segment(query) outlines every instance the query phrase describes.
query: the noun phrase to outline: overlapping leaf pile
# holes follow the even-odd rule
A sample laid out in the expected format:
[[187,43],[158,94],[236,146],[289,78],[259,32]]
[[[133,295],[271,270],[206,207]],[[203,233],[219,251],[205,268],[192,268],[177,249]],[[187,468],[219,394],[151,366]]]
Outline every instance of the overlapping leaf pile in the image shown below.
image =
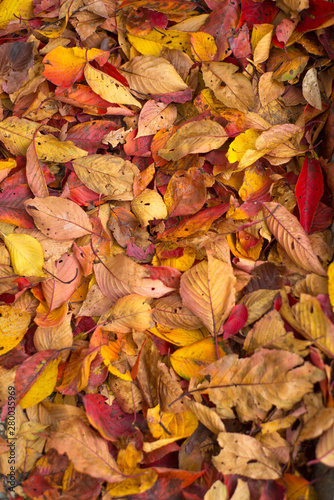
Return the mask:
[[[17,496],[32,499],[220,499],[314,499],[314,463],[334,467],[334,407],[331,366],[334,356],[334,280],[332,232],[334,176],[333,150],[334,4],[324,0],[3,0],[0,6],[0,74],[1,78],[0,167],[0,363],[2,419],[8,414],[8,395],[15,389],[15,430],[8,431],[7,438],[16,440]],[[6,476],[10,471],[6,439],[0,438],[0,472]]]

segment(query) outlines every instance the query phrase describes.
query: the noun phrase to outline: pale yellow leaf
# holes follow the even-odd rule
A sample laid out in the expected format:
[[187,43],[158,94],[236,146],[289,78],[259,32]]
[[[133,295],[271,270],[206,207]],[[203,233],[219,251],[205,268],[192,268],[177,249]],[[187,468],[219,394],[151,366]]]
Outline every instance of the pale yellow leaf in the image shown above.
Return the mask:
[[267,72],[260,76],[258,90],[259,88],[259,94],[261,105],[264,107],[274,100],[280,97],[285,91],[285,87],[283,82],[279,82],[273,79],[273,72]]
[[187,123],[177,130],[167,142],[164,147],[158,151],[158,155],[168,160],[176,161],[189,154],[202,153],[208,152],[214,149],[220,148],[226,141],[228,137],[224,129],[219,123],[209,120],[202,120],[200,121]]
[[316,447],[316,458],[321,462],[329,467],[334,467],[334,425],[328,429],[320,438]]
[[132,211],[139,221],[142,227],[148,226],[149,221],[156,219],[166,219],[168,215],[167,208],[161,196],[156,190],[146,189],[136,197],[131,203],[131,207]]
[[136,92],[139,98],[143,98],[145,94],[164,94],[187,90],[188,87],[177,72],[170,62],[169,63],[165,58],[149,56],[138,56],[123,65],[121,72],[127,80],[132,90]]
[[204,500],[227,500],[229,499],[228,490],[227,486],[224,484],[219,480],[217,480],[210,488],[206,493],[204,497]]
[[109,196],[111,200],[122,200],[124,201],[133,199],[133,185],[134,177],[139,173],[139,169],[131,162],[120,157],[116,157],[111,155],[105,155],[93,154],[83,158],[73,161],[73,166],[76,173],[82,182],[90,189],[95,192]]
[[218,438],[218,442],[222,449],[219,455],[212,458],[213,463],[219,472],[226,474],[237,474],[254,479],[267,480],[278,479],[281,475],[281,469],[279,463],[271,452],[260,444],[256,439],[250,436],[242,434],[224,432],[219,434]]
[[308,349],[309,343],[295,337],[292,331],[288,332],[285,330],[284,323],[279,314],[276,310],[272,310],[260,319],[248,333],[243,346],[247,354],[249,354],[260,348],[273,348],[280,349],[292,352],[302,356],[307,356],[309,351]]
[[190,36],[187,32],[168,29],[161,29],[157,30],[154,30],[142,36],[129,34],[127,36],[130,42],[141,54],[158,57],[161,51],[164,47],[168,48],[181,50],[187,53],[191,57],[190,44]]
[[117,80],[105,73],[94,68],[87,62],[84,69],[84,75],[88,84],[94,92],[107,101],[111,103],[129,105],[133,105],[141,108],[141,104],[132,95],[128,88]]
[[238,68],[234,64],[221,62],[209,62],[202,69],[204,82],[215,94],[215,96],[229,108],[235,108],[241,111],[246,112],[254,107],[254,100],[255,98],[251,83],[246,76],[240,73],[237,73]]
[[255,24],[253,27],[251,41],[252,46],[253,50],[253,59],[256,66],[266,61],[268,58],[271,45],[272,35],[274,27],[272,24],[267,24]]
[[196,265],[182,275],[181,282],[180,292],[184,305],[189,309],[199,318],[212,334],[218,334],[223,321],[227,318],[235,303],[235,287],[236,279],[231,266],[213,257],[209,256],[208,261],[203,261]]
[[212,363],[201,371],[191,379],[189,390],[196,388],[200,389],[201,393],[207,393],[213,403],[224,408],[231,408],[235,407],[240,420],[246,421],[266,418],[268,412],[274,404],[278,409],[290,410],[306,393],[313,391],[313,384],[323,379],[325,375],[323,371],[306,362],[298,355],[281,350],[273,350],[261,349],[248,358],[240,359],[234,354],[226,356]]
[[40,244],[36,239],[29,235],[23,234],[11,234],[4,237],[5,244],[9,252],[13,269],[15,273],[21,276],[32,276],[45,277],[43,270],[44,259],[43,250]]
[[322,100],[317,77],[317,73],[316,69],[312,66],[306,73],[303,79],[302,85],[302,89],[303,95],[307,102],[312,106],[317,109],[321,111],[322,109]]
[[159,439],[163,439],[175,437],[184,438],[189,436],[194,432],[198,425],[198,418],[190,411],[185,411],[181,413],[169,413],[160,411],[160,407],[158,404],[156,407],[147,409],[147,421],[150,431],[154,438]]
[[255,148],[258,150],[264,149],[268,149],[272,150],[286,142],[293,137],[298,134],[302,132],[301,128],[295,125],[286,123],[282,125],[276,125],[265,131],[258,137],[255,143]]

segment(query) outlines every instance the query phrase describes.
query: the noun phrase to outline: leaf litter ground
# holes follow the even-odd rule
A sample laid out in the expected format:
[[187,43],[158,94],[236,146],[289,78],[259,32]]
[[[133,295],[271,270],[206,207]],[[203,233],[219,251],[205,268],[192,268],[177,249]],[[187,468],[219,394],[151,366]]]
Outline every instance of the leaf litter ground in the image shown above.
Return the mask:
[[0,72],[2,88],[0,114],[0,402],[7,429],[0,439],[0,472],[5,478],[1,492],[25,499],[97,499],[316,500],[316,487],[331,477],[334,464],[334,410],[332,364],[334,357],[334,276],[332,228],[334,179],[333,147],[334,4],[323,0],[156,0],[3,0],[0,6]]

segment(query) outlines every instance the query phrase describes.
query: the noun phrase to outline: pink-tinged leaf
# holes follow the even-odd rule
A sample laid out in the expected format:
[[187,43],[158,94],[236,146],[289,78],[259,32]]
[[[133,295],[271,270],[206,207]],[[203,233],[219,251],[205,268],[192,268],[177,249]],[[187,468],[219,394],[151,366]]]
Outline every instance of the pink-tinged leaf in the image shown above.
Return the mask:
[[25,228],[34,228],[33,220],[25,210],[24,203],[26,200],[31,198],[32,194],[31,190],[25,185],[19,185],[16,187],[11,187],[0,193],[0,222],[4,222],[17,225],[17,226]]
[[38,157],[36,150],[35,143],[35,137],[31,143],[28,147],[26,155],[26,174],[28,183],[31,190],[34,195],[41,198],[48,197],[49,193],[45,178],[43,171],[43,167],[47,168]]
[[67,302],[79,284],[82,276],[82,270],[78,260],[74,255],[64,254],[55,264],[54,268],[48,270],[54,274],[55,278],[48,279],[42,283],[42,287],[43,293],[51,311],[58,308],[65,302]]
[[300,13],[301,17],[301,21],[297,26],[296,30],[299,32],[303,32],[312,31],[320,27],[327,21],[333,18],[334,14],[334,5],[331,3],[324,0],[310,0],[309,4],[310,4],[309,8],[304,10]]
[[160,101],[164,104],[169,104],[173,102],[178,103],[184,103],[192,99],[192,92],[190,87],[189,87],[185,90],[183,90],[165,94],[161,94],[151,95],[152,99]]
[[313,219],[324,190],[322,170],[318,160],[305,157],[304,163],[297,182],[295,190],[300,216],[300,222],[306,233],[309,233],[311,228]]
[[213,10],[199,31],[207,33],[215,37],[215,41],[218,49],[216,56],[216,60],[220,61],[225,56],[230,53],[230,49],[228,41],[228,38],[232,36],[238,23],[239,15],[239,7],[237,1],[224,0]]
[[223,326],[224,335],[223,338],[225,340],[234,335],[244,326],[248,318],[248,311],[247,307],[243,304],[238,304],[233,308],[229,317]]
[[81,206],[89,206],[91,202],[97,204],[100,198],[99,194],[86,187],[78,177],[75,172],[71,172],[65,183],[63,191],[61,197],[67,198]]
[[137,128],[129,133],[126,137],[126,141],[124,146],[124,150],[126,154],[130,156],[149,157],[151,156],[150,146],[152,141],[153,135],[141,137],[134,139],[137,134]]
[[176,269],[172,267],[166,266],[146,266],[149,270],[151,279],[158,279],[162,281],[164,285],[170,287],[174,289],[178,289],[180,284],[181,272]]
[[106,149],[108,147],[102,144],[102,138],[110,132],[118,128],[115,122],[106,120],[101,120],[97,121],[90,121],[78,124],[71,128],[68,132],[66,136],[66,140],[70,140],[78,147],[87,151],[89,154],[96,153],[97,149],[102,147]]
[[150,262],[155,251],[155,246],[151,243],[148,248],[145,250],[137,245],[131,241],[129,241],[129,243],[127,247],[126,254],[130,257],[132,257],[141,262]]
[[241,0],[241,14],[239,24],[240,27],[245,23],[247,23],[249,29],[251,29],[255,23],[256,24],[271,23],[279,11],[279,9],[272,0],[264,0],[264,2],[258,2],[254,0]]
[[133,415],[124,413],[121,409],[116,399],[115,399],[110,407],[106,402],[106,398],[99,394],[87,394],[83,399],[85,410],[90,423],[104,438],[110,441],[117,441],[120,436],[130,436],[136,434],[136,428],[133,424]]
[[98,284],[103,294],[107,297],[114,303],[120,298],[130,294],[135,293],[146,297],[159,298],[174,290],[173,288],[166,287],[161,280],[149,278],[149,271],[143,266],[136,263],[131,259],[122,254],[118,254],[104,263],[95,264],[94,268],[95,276]]

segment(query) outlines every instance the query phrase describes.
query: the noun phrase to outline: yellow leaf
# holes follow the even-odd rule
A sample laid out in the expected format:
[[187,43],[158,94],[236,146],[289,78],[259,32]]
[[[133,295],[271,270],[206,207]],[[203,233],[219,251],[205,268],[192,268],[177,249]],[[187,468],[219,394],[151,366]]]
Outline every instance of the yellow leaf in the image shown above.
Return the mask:
[[180,346],[187,346],[199,341],[204,339],[204,335],[201,330],[197,329],[193,330],[188,330],[181,328],[172,329],[168,327],[161,325],[157,324],[157,325],[149,329],[149,331],[158,337],[163,339],[175,345]]
[[176,269],[181,272],[186,271],[191,268],[195,261],[196,257],[196,250],[191,247],[185,247],[181,256],[172,257],[168,258],[161,258],[159,254],[159,248],[157,245],[155,257],[153,257],[152,264],[155,266],[167,266],[172,267]]
[[194,432],[198,425],[198,418],[190,411],[179,413],[160,412],[160,405],[155,406],[157,407],[147,409],[147,421],[150,431],[154,438],[159,439],[164,439],[176,437],[180,439],[190,436]]
[[33,4],[33,0],[2,0],[0,7],[0,25],[3,29],[11,20],[16,19],[20,19],[27,20],[33,17],[33,13],[34,9]]
[[131,203],[131,208],[133,212],[140,222],[141,226],[144,227],[148,225],[149,221],[156,219],[166,219],[168,215],[167,208],[160,194],[153,190],[149,189],[146,189],[136,197]]
[[157,30],[153,30],[143,36],[138,36],[130,34],[127,35],[129,42],[135,47],[137,51],[144,55],[150,55],[158,57],[163,47],[166,47],[170,49],[176,49],[181,50],[191,56],[190,43],[190,36],[187,32],[162,29]]
[[135,176],[139,173],[138,168],[131,162],[122,158],[109,155],[90,154],[91,155],[73,161],[73,166],[76,173],[82,182],[90,189],[97,193],[110,196],[112,200],[121,200],[125,201],[133,199],[133,184]]
[[104,329],[115,332],[126,333],[131,333],[132,330],[139,331],[144,331],[150,327],[152,323],[151,318],[151,308],[149,304],[149,299],[140,295],[135,294],[131,294],[119,299],[113,307],[111,308],[109,321],[104,325]]
[[[285,495],[287,500],[318,500],[318,497],[316,491],[310,482],[298,475],[288,474],[284,474],[283,478],[278,479],[276,482],[287,489]],[[302,1],[298,0],[298,5]],[[289,2],[285,0],[285,4]],[[290,4],[292,2],[289,0]]]
[[249,150],[255,149],[255,145],[256,139],[261,135],[260,131],[252,129],[248,129],[243,133],[237,136],[232,142],[229,147],[227,155],[226,155],[230,164],[241,160],[245,153]]
[[200,121],[187,123],[177,130],[167,142],[164,148],[158,151],[159,156],[167,160],[176,161],[189,154],[200,153],[204,153],[221,147],[226,141],[228,137],[224,129],[219,123],[209,120],[202,120]]
[[214,37],[210,34],[198,31],[198,32],[191,33],[191,50],[194,56],[195,60],[202,62],[213,60],[215,55],[217,52],[217,48]]
[[157,473],[152,469],[140,469],[139,464],[142,458],[142,453],[136,449],[133,443],[129,443],[124,451],[122,448],[119,452],[117,459],[117,463],[120,469],[125,475],[132,476],[118,483],[110,484],[107,485],[107,494],[112,498],[116,498],[139,494],[152,487],[158,477]]
[[316,458],[321,462],[329,467],[334,467],[334,425],[324,432],[324,433],[320,438],[317,444],[316,451]]
[[45,277],[43,270],[44,256],[42,247],[38,241],[30,235],[24,234],[11,234],[4,237],[5,243],[10,255],[13,269],[15,273],[21,276],[34,276]]
[[28,329],[29,324],[31,320],[30,314],[24,311],[18,310],[6,305],[2,305],[0,308],[0,356],[8,352],[16,346],[21,341]]
[[35,383],[31,387],[21,400],[19,401],[21,408],[25,409],[31,407],[35,405],[50,395],[53,391],[56,384],[58,373],[58,366],[62,358],[59,357],[50,361],[49,361],[47,365],[39,375]]
[[5,169],[9,169],[10,170],[16,167],[17,166],[17,162],[12,158],[8,158],[5,160],[0,160],[0,171]]
[[[4,143],[6,147],[12,154],[17,155],[25,156],[28,148],[32,141],[35,133],[40,124],[23,118],[21,119],[13,116],[5,119],[1,122],[0,129],[0,140]],[[72,141],[61,142],[51,135],[43,135],[37,131],[35,138],[35,145],[38,158],[45,161],[58,162],[66,162],[87,155],[87,152],[75,146]]]
[[[203,368],[209,365],[213,362],[217,360],[215,338],[209,337],[181,348],[177,350],[171,355],[170,359],[172,366],[176,373],[186,380],[190,380],[190,378],[199,372]],[[218,343],[218,353],[220,359],[230,352],[226,347],[223,341],[219,340]]]
[[330,302],[332,306],[333,312],[334,310],[334,262],[332,262],[329,266],[327,271],[328,277],[328,291]]
[[140,102],[135,99],[127,87],[112,77],[105,73],[94,68],[88,62],[84,69],[84,75],[88,84],[94,92],[107,101],[111,103],[130,105],[133,105],[141,108]]
[[295,125],[286,123],[282,125],[276,125],[263,132],[258,138],[255,143],[255,148],[258,150],[265,149],[269,149],[271,150],[277,147],[286,142],[297,134],[302,132],[302,129]]
[[213,257],[209,257],[208,261],[203,261],[193,267],[182,275],[181,282],[180,292],[184,305],[187,307],[199,318],[212,334],[218,334],[220,328],[224,320],[227,318],[235,303],[235,284],[236,280],[231,266]]

